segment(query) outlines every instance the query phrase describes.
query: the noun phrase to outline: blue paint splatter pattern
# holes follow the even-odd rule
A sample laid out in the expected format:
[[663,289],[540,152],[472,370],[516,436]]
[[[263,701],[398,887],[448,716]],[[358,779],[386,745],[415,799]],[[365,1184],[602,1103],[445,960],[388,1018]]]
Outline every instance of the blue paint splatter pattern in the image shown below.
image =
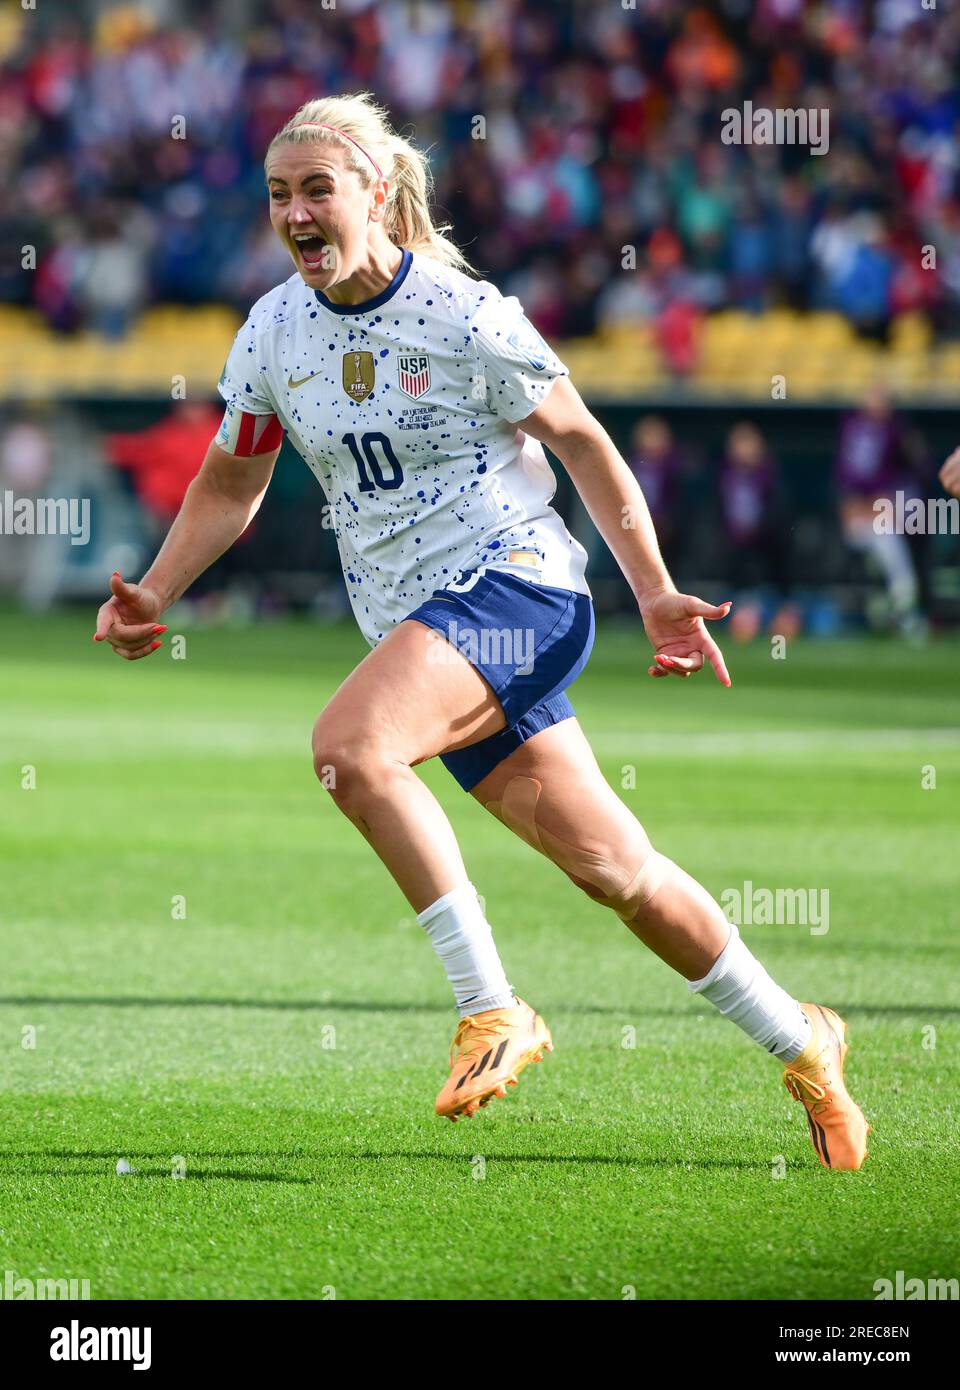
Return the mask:
[[[257,301],[236,338],[218,388],[228,405],[256,414],[277,414],[290,440],[319,481],[329,502],[351,605],[366,640],[374,647],[398,621],[463,571],[481,566],[508,570],[522,578],[586,593],[586,554],[550,505],[557,483],[539,442],[516,427],[543,402],[554,380],[568,371],[525,316],[518,300],[423,255],[406,253],[392,285],[364,305],[336,306],[307,287],[298,273]],[[535,559],[534,565],[510,557],[518,552]]]

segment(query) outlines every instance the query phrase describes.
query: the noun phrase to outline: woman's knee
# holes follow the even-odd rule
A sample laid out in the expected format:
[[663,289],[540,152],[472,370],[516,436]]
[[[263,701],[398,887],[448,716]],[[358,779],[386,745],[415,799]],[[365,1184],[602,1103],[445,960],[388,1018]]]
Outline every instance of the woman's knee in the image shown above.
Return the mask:
[[321,783],[341,809],[348,812],[383,785],[392,762],[381,741],[364,729],[349,729],[330,720],[321,715],[315,723],[312,744],[314,770]]
[[486,802],[486,807],[518,835],[554,862],[583,893],[629,920],[659,891],[671,863],[656,851],[642,825],[605,783],[597,782],[589,796],[575,786],[519,776],[505,784],[499,800]]

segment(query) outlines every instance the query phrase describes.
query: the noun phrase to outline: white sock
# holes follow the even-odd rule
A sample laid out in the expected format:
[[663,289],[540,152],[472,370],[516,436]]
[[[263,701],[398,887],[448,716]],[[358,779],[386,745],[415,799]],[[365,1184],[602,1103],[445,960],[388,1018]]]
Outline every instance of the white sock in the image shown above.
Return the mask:
[[437,900],[418,915],[418,921],[424,927],[445,970],[454,992],[457,1006],[462,1016],[497,1008],[516,1007],[516,1001],[501,964],[490,926],[480,905],[476,889],[468,882]]
[[755,1041],[785,1063],[794,1060],[809,1042],[812,1032],[810,1023],[797,1001],[776,984],[742,941],[737,927],[733,924],[727,944],[707,975],[701,980],[688,982],[688,987],[708,1000]]

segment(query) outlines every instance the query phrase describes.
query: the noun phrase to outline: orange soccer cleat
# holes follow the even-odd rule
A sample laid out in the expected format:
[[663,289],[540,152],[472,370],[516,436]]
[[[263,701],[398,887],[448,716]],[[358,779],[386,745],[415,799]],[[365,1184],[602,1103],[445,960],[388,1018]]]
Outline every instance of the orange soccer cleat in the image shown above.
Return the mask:
[[494,1098],[506,1096],[506,1085],[516,1085],[519,1073],[532,1061],[540,1062],[544,1050],[553,1051],[551,1033],[541,1017],[524,1001],[517,999],[515,1007],[489,1010],[461,1019],[451,1046],[451,1073],[436,1100],[436,1113],[455,1121],[462,1113],[470,1117]]
[[843,1067],[848,1048],[846,1040],[847,1026],[835,1011],[818,1005],[804,1003],[800,1006],[812,1025],[812,1037],[804,1051],[784,1068],[784,1082],[791,1095],[805,1105],[813,1145],[822,1164],[828,1168],[854,1170],[860,1168],[867,1156],[866,1141],[870,1128],[862,1112],[849,1095],[843,1077]]

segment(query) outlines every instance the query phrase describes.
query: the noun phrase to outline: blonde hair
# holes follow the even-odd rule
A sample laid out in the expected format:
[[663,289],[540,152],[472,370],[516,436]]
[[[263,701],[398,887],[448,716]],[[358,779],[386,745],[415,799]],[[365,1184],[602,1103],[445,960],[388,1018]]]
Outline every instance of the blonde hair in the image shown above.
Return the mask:
[[468,260],[449,237],[451,225],[434,226],[430,205],[434,180],[425,154],[393,131],[388,113],[369,92],[316,99],[306,102],[272,139],[265,156],[265,167],[279,145],[329,141],[344,149],[346,166],[359,176],[364,187],[371,187],[378,176],[375,164],[389,184],[384,226],[389,240],[398,247],[420,253],[465,272],[475,273]]

